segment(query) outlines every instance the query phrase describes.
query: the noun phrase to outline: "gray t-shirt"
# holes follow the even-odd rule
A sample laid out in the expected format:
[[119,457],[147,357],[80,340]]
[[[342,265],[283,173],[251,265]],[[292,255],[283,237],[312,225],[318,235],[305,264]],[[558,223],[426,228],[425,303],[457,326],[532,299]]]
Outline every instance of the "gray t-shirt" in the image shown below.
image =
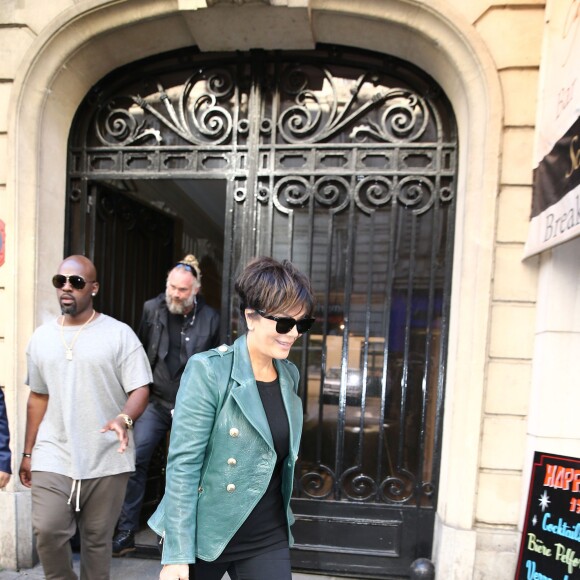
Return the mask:
[[121,412],[130,391],[150,383],[152,379],[150,366],[142,345],[129,326],[102,313],[78,334],[80,326],[64,326],[64,342],[70,346],[74,339],[72,360],[67,360],[60,327],[56,320],[43,325],[34,332],[27,348],[28,377],[26,382],[34,393],[49,394],[47,410],[40,426],[32,455],[31,471],[46,471],[60,474],[76,479],[89,479],[133,471],[135,467],[134,445],[131,432],[129,448],[122,454],[117,452],[119,442],[115,431],[100,432],[102,427]]

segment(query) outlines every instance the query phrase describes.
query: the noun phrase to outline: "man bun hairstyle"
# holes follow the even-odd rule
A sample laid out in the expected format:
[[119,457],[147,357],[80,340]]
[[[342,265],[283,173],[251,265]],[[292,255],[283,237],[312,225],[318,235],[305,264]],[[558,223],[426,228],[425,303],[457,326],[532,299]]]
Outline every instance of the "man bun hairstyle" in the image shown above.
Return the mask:
[[178,268],[184,268],[188,270],[194,277],[197,281],[199,287],[201,284],[201,279],[202,275],[198,260],[193,254],[188,254],[175,265],[173,269]]
[[197,258],[192,254],[187,254],[179,263],[190,265],[195,271],[199,282],[201,279],[201,270]]
[[235,290],[239,298],[240,311],[245,321],[245,309],[261,310],[270,313],[290,312],[299,308],[303,308],[307,317],[313,314],[315,300],[309,279],[288,260],[278,261],[270,257],[255,257],[250,261],[236,279]]

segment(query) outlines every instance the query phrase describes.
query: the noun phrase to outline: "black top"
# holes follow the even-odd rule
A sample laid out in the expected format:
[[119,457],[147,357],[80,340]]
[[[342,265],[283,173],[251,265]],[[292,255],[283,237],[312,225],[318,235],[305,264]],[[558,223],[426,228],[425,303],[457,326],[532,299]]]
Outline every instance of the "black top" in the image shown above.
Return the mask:
[[216,562],[226,562],[255,556],[262,553],[288,546],[287,522],[283,502],[281,487],[283,465],[289,453],[289,426],[282,398],[278,378],[271,382],[256,382],[270,428],[277,458],[271,480],[265,493],[249,516],[234,535]]
[[167,320],[168,340],[169,338],[168,349],[165,358],[158,358],[153,370],[153,381],[156,386],[163,386],[166,392],[174,393],[169,402],[168,407],[173,407],[176,394],[180,384],[181,376],[184,370],[187,359],[184,341],[185,337],[185,329],[194,322],[193,314],[193,310],[187,315],[168,313]]
[[187,357],[184,351],[183,341],[185,328],[192,323],[193,319],[194,309],[186,315],[169,313],[168,318],[169,340],[169,349],[165,359],[165,363],[173,380],[179,380],[184,369],[185,365],[183,361],[187,361]]

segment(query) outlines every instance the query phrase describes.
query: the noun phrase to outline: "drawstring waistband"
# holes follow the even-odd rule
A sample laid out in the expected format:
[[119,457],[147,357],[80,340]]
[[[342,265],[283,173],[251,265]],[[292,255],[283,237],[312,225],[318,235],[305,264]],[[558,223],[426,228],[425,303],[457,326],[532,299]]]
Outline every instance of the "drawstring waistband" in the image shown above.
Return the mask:
[[[81,480],[74,480],[73,478],[71,493],[67,502],[67,505],[70,505],[72,499],[75,492],[75,486],[76,488],[76,507],[75,511],[78,512],[80,511],[80,500],[81,484]],[[78,487],[77,485],[78,482]]]

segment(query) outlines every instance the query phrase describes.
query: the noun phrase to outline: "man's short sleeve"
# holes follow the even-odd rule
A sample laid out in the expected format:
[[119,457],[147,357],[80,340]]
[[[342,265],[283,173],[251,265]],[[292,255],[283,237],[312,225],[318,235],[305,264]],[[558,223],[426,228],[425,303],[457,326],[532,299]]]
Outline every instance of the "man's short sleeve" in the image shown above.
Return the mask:
[[25,382],[33,392],[41,394],[49,394],[48,387],[36,362],[36,351],[35,338],[34,334],[30,341],[26,352],[27,364],[27,376]]
[[120,362],[119,377],[124,390],[128,393],[137,388],[147,385],[152,382],[152,375],[150,365],[144,349],[136,334],[128,327],[127,328],[124,339],[123,350],[123,355]]

